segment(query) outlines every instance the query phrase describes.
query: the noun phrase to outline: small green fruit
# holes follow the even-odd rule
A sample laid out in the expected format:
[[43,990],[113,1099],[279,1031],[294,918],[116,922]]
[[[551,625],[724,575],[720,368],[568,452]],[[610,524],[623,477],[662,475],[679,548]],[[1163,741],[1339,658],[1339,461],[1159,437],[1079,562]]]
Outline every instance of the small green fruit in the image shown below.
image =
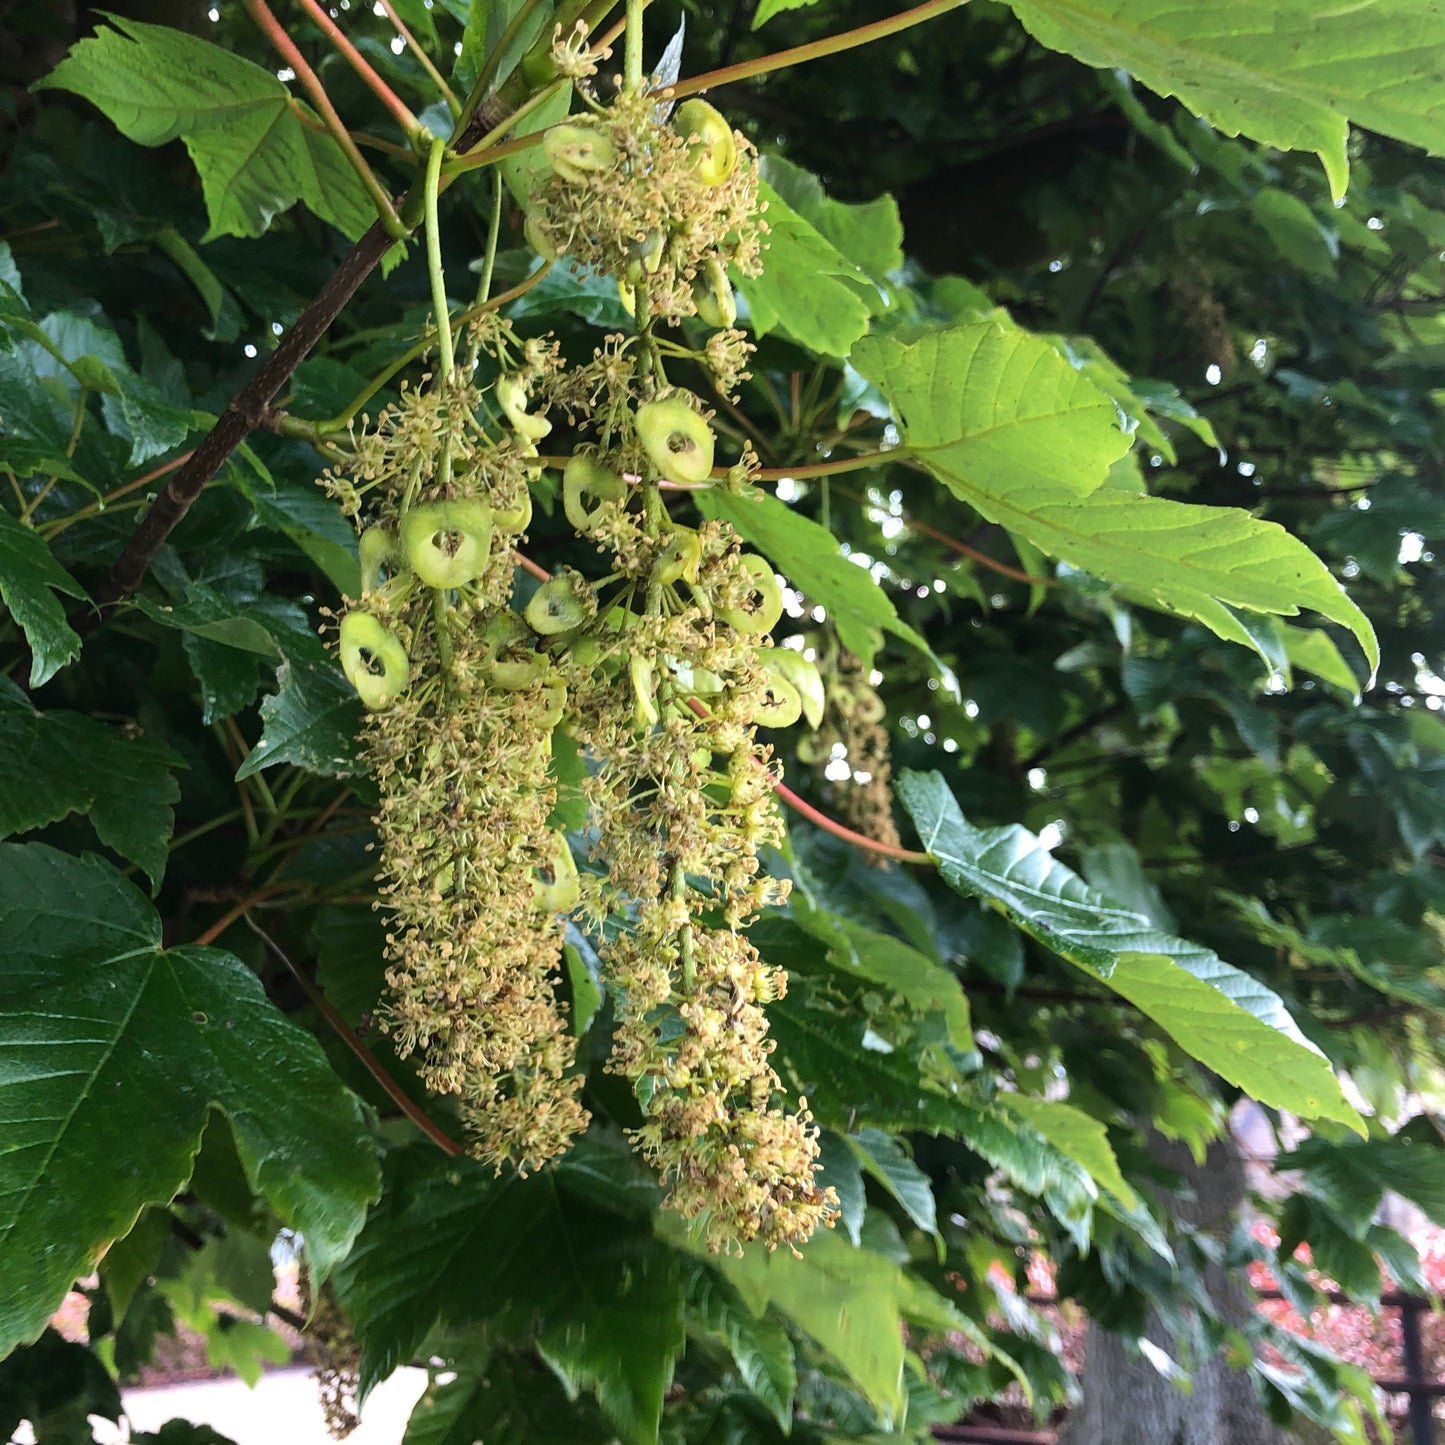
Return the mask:
[[361,534],[358,545],[361,571],[361,587],[363,593],[375,590],[379,582],[383,568],[395,558],[397,539],[393,532],[379,524],[368,528]]
[[655,274],[660,266],[665,246],[666,238],[661,230],[654,229],[642,240],[631,243],[628,247],[628,257],[624,271],[624,276],[630,287],[634,287],[646,277]]
[[679,528],[658,555],[651,570],[651,580],[664,586],[680,580],[696,583],[701,560],[701,548],[697,533],[691,529]]
[[438,588],[458,587],[479,577],[487,565],[493,532],[493,517],[490,509],[479,500],[461,499],[416,507],[407,513],[402,522],[401,539],[412,569],[426,585]]
[[765,702],[755,710],[753,719],[758,725],[773,728],[787,727],[797,722],[802,713],[802,702],[797,688],[780,674],[770,672],[768,678],[768,696]]
[[800,696],[802,712],[810,727],[816,730],[821,724],[826,703],[825,689],[817,665],[792,648],[769,648],[762,653],[761,660],[764,666],[775,679],[779,677],[792,685]]
[[526,620],[535,632],[546,637],[571,631],[580,626],[595,612],[595,600],[592,596],[590,585],[577,573],[563,572],[538,588],[525,609]]
[[340,652],[343,671],[368,710],[380,710],[395,701],[409,684],[409,658],[400,640],[376,617],[364,612],[349,612],[340,624]]
[[699,319],[709,326],[723,328],[732,326],[737,318],[736,298],[723,266],[716,258],[708,258],[693,287],[692,298]]
[[756,601],[748,608],[717,607],[715,615],[744,634],[759,635],[770,632],[781,616],[783,604],[781,588],[769,562],[758,554],[741,553],[739,561],[752,579]]
[[493,522],[497,530],[514,536],[526,530],[531,521],[533,513],[532,499],[528,488],[521,487],[516,501],[513,505],[503,508],[493,507]]
[[687,485],[696,485],[706,481],[711,473],[714,456],[714,436],[706,421],[678,395],[663,400],[644,403],[638,407],[634,420],[637,436],[658,474],[665,479]]
[[656,691],[655,668],[651,662],[634,654],[629,659],[629,672],[634,694],[634,719],[638,729],[647,729],[658,723],[660,715],[656,703]]
[[736,140],[732,128],[721,114],[706,101],[694,98],[684,102],[678,107],[674,121],[674,130],[688,141],[689,153],[695,174],[707,186],[717,185],[727,180],[736,167],[738,155]]
[[488,670],[489,677],[496,687],[506,691],[520,691],[540,681],[550,669],[549,659],[541,653],[533,653],[521,658],[492,661]]
[[585,124],[559,124],[548,130],[543,139],[543,151],[550,166],[562,180],[574,184],[585,184],[592,174],[610,169],[617,160],[617,150],[613,141],[594,126]]
[[550,238],[534,216],[529,214],[524,224],[524,237],[528,244],[546,261],[555,261],[558,253]]
[[[605,466],[593,455],[583,452],[574,454],[569,460],[563,473],[563,493],[564,511],[570,523],[580,532],[588,533],[594,524],[601,503],[621,500],[626,494],[626,484],[618,474]],[[595,498],[598,506],[588,507],[588,498]]]
[[528,400],[524,383],[517,376],[507,375],[499,378],[495,386],[495,392],[498,402],[512,427],[525,442],[534,443],[549,434],[552,429],[551,423],[542,417],[529,414],[526,410]]
[[534,903],[538,910],[545,913],[565,912],[576,904],[581,892],[579,874],[565,834],[554,831],[550,836],[544,861],[538,866],[532,885]]

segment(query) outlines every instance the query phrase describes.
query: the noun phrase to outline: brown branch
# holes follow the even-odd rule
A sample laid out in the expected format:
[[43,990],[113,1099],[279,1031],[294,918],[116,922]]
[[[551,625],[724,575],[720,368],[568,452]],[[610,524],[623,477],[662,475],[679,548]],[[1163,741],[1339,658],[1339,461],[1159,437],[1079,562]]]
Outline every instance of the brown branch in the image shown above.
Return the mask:
[[[252,378],[232,399],[224,413],[145,514],[95,595],[96,608],[71,621],[81,635],[91,632],[104,620],[104,610],[134,593],[165,540],[190,509],[206,485],[250,432],[261,426],[269,415],[271,402],[394,243],[379,221],[360,238],[301,316]],[[498,109],[507,104],[496,94],[475,113],[455,142],[454,150],[462,154],[498,125]],[[398,208],[404,224],[413,229],[420,217],[412,215],[412,196]]]
[[[95,595],[101,609],[134,594],[162,544],[198,498],[203,489],[249,433],[262,425],[270,411],[270,404],[394,242],[378,221],[358,241],[293,327],[285,335],[252,379],[233,397],[222,416],[146,512]],[[92,614],[92,629],[101,615]]]

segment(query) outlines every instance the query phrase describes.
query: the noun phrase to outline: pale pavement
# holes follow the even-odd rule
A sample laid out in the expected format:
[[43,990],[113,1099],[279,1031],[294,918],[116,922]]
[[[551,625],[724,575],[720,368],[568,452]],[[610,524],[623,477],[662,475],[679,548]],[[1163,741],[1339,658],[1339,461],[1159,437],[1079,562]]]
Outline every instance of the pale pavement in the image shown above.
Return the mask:
[[[124,1400],[133,1432],[154,1431],[173,1417],[207,1424],[239,1445],[330,1445],[314,1383],[305,1369],[287,1369],[267,1373],[253,1391],[234,1377],[124,1392]],[[348,1438],[348,1445],[400,1445],[411,1410],[426,1385],[425,1371],[405,1368],[376,1388],[366,1402],[360,1427]],[[108,1424],[95,1432],[99,1445],[118,1445],[129,1437]]]

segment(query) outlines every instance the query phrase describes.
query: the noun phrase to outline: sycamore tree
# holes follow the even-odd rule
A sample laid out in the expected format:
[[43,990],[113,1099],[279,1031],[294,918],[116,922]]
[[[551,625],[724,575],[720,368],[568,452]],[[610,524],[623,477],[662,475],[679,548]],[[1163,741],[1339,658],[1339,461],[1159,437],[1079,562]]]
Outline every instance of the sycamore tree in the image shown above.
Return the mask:
[[[10,53],[0,304],[0,1342],[0,1424],[83,1442],[163,1335],[184,1325],[245,1376],[287,1352],[277,1322],[303,1327],[338,1432],[374,1385],[408,1362],[433,1372],[407,1442],[912,1440],[1019,1385],[1042,1417],[1077,1391],[1023,1285],[1031,1256],[1051,1262],[1059,1289],[1175,1385],[1221,1359],[1276,1421],[1305,1416],[1349,1442],[1385,1425],[1368,1379],[1209,1286],[1262,1262],[1307,1315],[1318,1287],[1296,1250],[1358,1300],[1423,1283],[1411,1243],[1375,1219],[1386,1186],[1445,1221],[1441,1064],[1445,691],[1432,546],[1445,537],[1437,397],[1445,379],[1445,17],[1413,0],[1160,7],[1137,0],[935,0],[899,15],[830,0],[673,9],[601,0],[252,0],[113,13],[76,30],[63,7],[23,6]],[[1177,1206],[1241,1097],[1308,1137],[1279,1161],[1296,1187],[1271,1203],[1278,1248]],[[301,1261],[301,1300],[272,1301],[276,1241]],[[48,1325],[74,1288],[88,1299],[88,1345]],[[216,1440],[181,1421],[155,1439]]]

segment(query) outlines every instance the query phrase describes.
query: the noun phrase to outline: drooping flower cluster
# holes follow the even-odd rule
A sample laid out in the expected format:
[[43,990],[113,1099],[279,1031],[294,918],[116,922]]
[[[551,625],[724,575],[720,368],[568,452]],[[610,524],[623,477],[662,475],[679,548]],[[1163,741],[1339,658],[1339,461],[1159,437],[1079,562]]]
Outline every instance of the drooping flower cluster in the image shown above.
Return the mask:
[[[408,393],[359,447],[348,476],[327,479],[342,496],[371,492],[373,523],[362,535],[363,595],[348,608],[339,628],[342,664],[370,709],[365,748],[382,796],[377,816],[387,931],[388,995],[378,1016],[403,1055],[416,1052],[428,1087],[457,1096],[477,1154],[490,1162],[532,1168],[564,1151],[586,1122],[573,1065],[574,1043],[555,993],[564,912],[577,898],[576,870],[565,837],[547,826],[556,796],[549,770],[552,729],[561,714],[564,691],[523,620],[506,608],[513,579],[512,545],[530,517],[527,432],[490,440],[478,422],[482,397],[455,377],[447,388]],[[518,407],[530,374],[525,370],[498,383],[498,391],[524,423],[537,421]]]
[[[645,92],[625,90],[610,109],[552,129],[544,142],[552,170],[528,219],[534,241],[612,273],[634,297],[638,334],[608,338],[589,364],[564,370],[553,346],[518,343],[506,322],[486,318],[477,337],[503,364],[488,398],[460,373],[405,398],[354,444],[351,465],[326,480],[350,514],[370,520],[361,538],[364,591],[339,624],[341,662],[372,714],[366,746],[380,788],[381,896],[390,916],[388,990],[381,1020],[432,1088],[456,1094],[478,1154],[529,1169],[558,1154],[585,1124],[570,1033],[555,993],[563,914],[573,912],[596,932],[617,1023],[610,1068],[632,1080],[644,1119],[633,1140],[662,1176],[671,1206],[700,1223],[711,1246],[798,1244],[835,1215],[836,1198],[816,1181],[818,1134],[804,1100],[785,1110],[763,1006],[783,993],[786,976],[763,961],[743,930],[787,889],[760,870],[759,849],[782,840],[771,754],[754,737],[757,725],[789,726],[802,707],[790,660],[773,656],[769,634],[782,610],[780,583],[763,557],[744,553],[726,523],[681,526],[668,514],[662,488],[710,485],[716,440],[700,399],[668,383],[663,358],[688,349],[653,335],[657,320],[695,314],[721,329],[690,355],[729,390],[747,363],[724,267],[756,268],[759,238],[753,153],[707,104],[689,101],[668,127]],[[513,611],[514,547],[528,523],[548,407],[564,412],[582,435],[562,474],[562,511],[608,560],[600,583],[564,567]],[[548,826],[556,798],[549,751],[558,724],[587,752],[592,855],[605,872],[580,877],[566,838]],[[507,418],[502,435],[482,420],[491,408]]]
[[[785,975],[764,962],[742,930],[758,911],[785,896],[786,887],[759,870],[758,852],[782,840],[770,755],[753,736],[758,720],[784,724],[797,717],[797,694],[768,666],[765,639],[781,608],[779,585],[762,559],[740,553],[730,526],[710,521],[694,531],[669,520],[655,491],[644,487],[644,508],[632,511],[623,498],[597,500],[585,526],[611,552],[615,602],[598,613],[607,645],[595,660],[575,665],[568,678],[577,734],[601,764],[587,785],[608,882],[588,901],[595,920],[629,907],[635,920],[602,950],[609,980],[620,999],[611,1068],[633,1080],[646,1119],[634,1139],[665,1179],[673,1208],[701,1222],[714,1248],[759,1237],[771,1245],[800,1242],[830,1215],[833,1200],[816,1182],[817,1136],[804,1102],[794,1115],[778,1106],[781,1083],[772,1067],[764,1004],[784,993]],[[674,453],[643,431],[641,443],[654,475]],[[651,419],[646,402],[638,411],[639,430]],[[588,466],[606,471],[606,456]]]
[[[894,817],[891,778],[891,748],[882,699],[872,685],[858,657],[837,645],[830,649],[824,669],[825,704],[822,719],[814,734],[801,740],[797,750],[801,761],[815,764],[824,774],[829,798],[849,826],[866,837],[896,848],[902,845]],[[864,860],[878,867],[883,863],[879,854],[867,853]]]
[[729,264],[745,275],[758,274],[764,225],[760,217],[755,150],[704,100],[688,100],[677,107],[670,124],[657,122],[658,98],[640,89],[622,92],[606,109],[589,100],[594,112],[550,129],[543,143],[552,173],[535,192],[528,219],[528,237],[544,255],[563,254],[593,270],[616,276],[641,319],[655,317],[673,320],[698,313],[709,325],[730,326],[737,313],[726,273]]

